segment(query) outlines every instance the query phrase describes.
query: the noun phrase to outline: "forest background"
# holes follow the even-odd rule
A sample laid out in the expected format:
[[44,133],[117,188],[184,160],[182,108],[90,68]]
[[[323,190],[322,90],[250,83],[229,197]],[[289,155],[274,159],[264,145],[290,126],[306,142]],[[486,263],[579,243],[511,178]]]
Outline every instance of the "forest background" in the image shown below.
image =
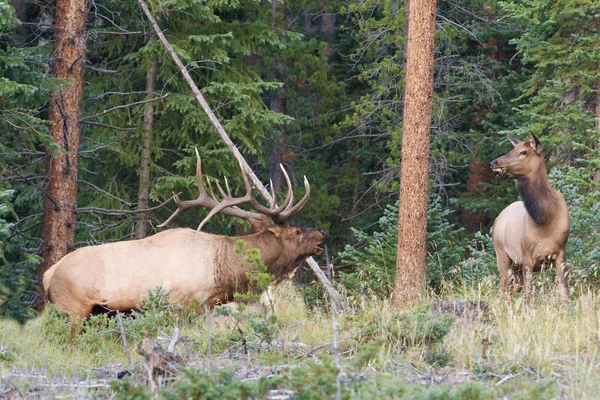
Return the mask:
[[[402,1],[206,1],[173,0],[149,3],[152,12],[226,130],[264,183],[271,178],[276,192],[285,191],[277,164],[285,164],[297,188],[304,174],[311,180],[311,199],[295,223],[326,229],[335,283],[344,289],[350,301],[359,301],[363,293],[390,295],[394,279],[401,149],[407,9]],[[427,284],[430,291],[498,279],[488,230],[499,211],[517,198],[514,180],[493,178],[488,162],[509,150],[506,133],[524,140],[529,131],[541,138],[553,185],[563,192],[571,209],[572,231],[567,250],[572,290],[600,285],[600,4],[592,0],[461,1],[438,1],[431,154]],[[237,166],[147,22],[136,1],[95,1],[90,4],[87,29],[75,248],[151,235],[172,211],[171,193],[180,191],[182,199],[196,197],[194,145],[201,153],[205,175],[218,180],[225,175],[235,189],[241,184]],[[35,316],[37,274],[41,261],[43,200],[45,195],[45,155],[62,151],[50,141],[48,111],[51,91],[61,82],[51,76],[54,1],[0,1],[0,261],[0,314],[23,321]],[[248,227],[220,216],[204,227],[208,232],[232,235],[246,231]],[[308,270],[301,270],[296,278],[309,304],[323,295]],[[187,211],[172,226],[193,227],[203,218],[202,211]],[[151,131],[143,121],[149,111],[152,116]]]

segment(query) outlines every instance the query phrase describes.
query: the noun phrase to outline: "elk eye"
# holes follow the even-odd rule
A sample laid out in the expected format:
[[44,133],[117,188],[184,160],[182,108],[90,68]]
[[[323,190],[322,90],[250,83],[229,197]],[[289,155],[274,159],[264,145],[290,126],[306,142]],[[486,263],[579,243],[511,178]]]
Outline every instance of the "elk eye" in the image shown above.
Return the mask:
[[301,231],[300,230],[296,230],[295,234],[296,232],[296,235],[300,235],[301,233]]
[[527,153],[527,151],[526,150],[522,150],[520,153],[520,155],[526,155]]

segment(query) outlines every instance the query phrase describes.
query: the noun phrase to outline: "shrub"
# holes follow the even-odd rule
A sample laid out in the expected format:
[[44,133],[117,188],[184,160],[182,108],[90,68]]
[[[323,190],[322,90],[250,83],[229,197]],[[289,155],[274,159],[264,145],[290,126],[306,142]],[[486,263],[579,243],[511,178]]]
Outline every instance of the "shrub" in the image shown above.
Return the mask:
[[[348,288],[350,293],[364,293],[369,290],[387,296],[392,292],[395,275],[397,250],[398,217],[399,205],[388,205],[378,223],[379,229],[370,234],[354,229],[353,232],[358,243],[356,247],[347,246],[340,255],[344,263],[348,263],[355,267],[351,273],[340,273],[340,281]],[[438,197],[431,197],[428,213],[427,246],[428,251],[427,264],[427,282],[430,288],[439,291],[445,279],[455,279],[452,267],[458,264],[465,255],[468,247],[466,243],[460,239],[463,228],[458,228],[448,220],[451,210],[443,208]]]

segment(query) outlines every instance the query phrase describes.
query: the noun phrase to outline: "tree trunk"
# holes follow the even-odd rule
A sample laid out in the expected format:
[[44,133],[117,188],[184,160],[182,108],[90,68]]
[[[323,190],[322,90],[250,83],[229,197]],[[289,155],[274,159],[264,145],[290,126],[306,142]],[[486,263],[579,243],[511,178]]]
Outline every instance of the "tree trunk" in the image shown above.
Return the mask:
[[[596,93],[595,116],[595,126],[597,134],[598,142],[596,148],[600,153],[600,80],[596,84],[596,88],[597,92]],[[593,178],[596,183],[600,183],[600,168],[594,172],[594,176]]]
[[53,123],[50,129],[50,135],[61,151],[49,150],[46,156],[46,172],[42,236],[43,244],[41,253],[44,260],[38,271],[39,289],[38,308],[43,307],[45,298],[43,290],[42,276],[47,269],[61,259],[73,246],[75,235],[78,167],[79,161],[80,129],[81,108],[86,47],[86,26],[88,6],[84,0],[58,0],[56,4],[56,13],[54,47],[52,58],[53,75],[57,77],[71,79],[71,86],[61,85],[59,90],[51,95],[49,110],[49,118]]
[[[154,122],[154,102],[148,103],[144,114],[142,139],[140,157],[140,169],[138,199],[138,210],[149,209],[149,195],[151,183],[150,168],[152,144],[152,133]],[[147,73],[146,86],[145,90],[149,96],[154,92],[156,83],[156,73],[157,63],[153,60]],[[136,238],[141,239],[147,237],[150,225],[148,215],[141,213],[136,232]]]
[[428,200],[428,187],[431,119],[433,80],[435,20],[436,4],[435,0],[410,1],[407,55],[407,67],[403,127],[398,248],[394,302],[397,308],[419,300],[424,290],[426,259],[426,231]]

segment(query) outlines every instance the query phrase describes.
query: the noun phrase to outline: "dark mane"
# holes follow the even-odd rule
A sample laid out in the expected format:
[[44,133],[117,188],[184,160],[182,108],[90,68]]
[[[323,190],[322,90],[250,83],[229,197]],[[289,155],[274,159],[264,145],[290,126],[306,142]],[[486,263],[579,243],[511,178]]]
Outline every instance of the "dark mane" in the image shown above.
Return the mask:
[[517,189],[524,203],[526,210],[534,221],[536,223],[541,225],[541,224],[547,223],[552,214],[552,201],[553,197],[552,189],[546,177],[544,176],[534,180],[529,179],[528,177],[518,177],[518,182]]

